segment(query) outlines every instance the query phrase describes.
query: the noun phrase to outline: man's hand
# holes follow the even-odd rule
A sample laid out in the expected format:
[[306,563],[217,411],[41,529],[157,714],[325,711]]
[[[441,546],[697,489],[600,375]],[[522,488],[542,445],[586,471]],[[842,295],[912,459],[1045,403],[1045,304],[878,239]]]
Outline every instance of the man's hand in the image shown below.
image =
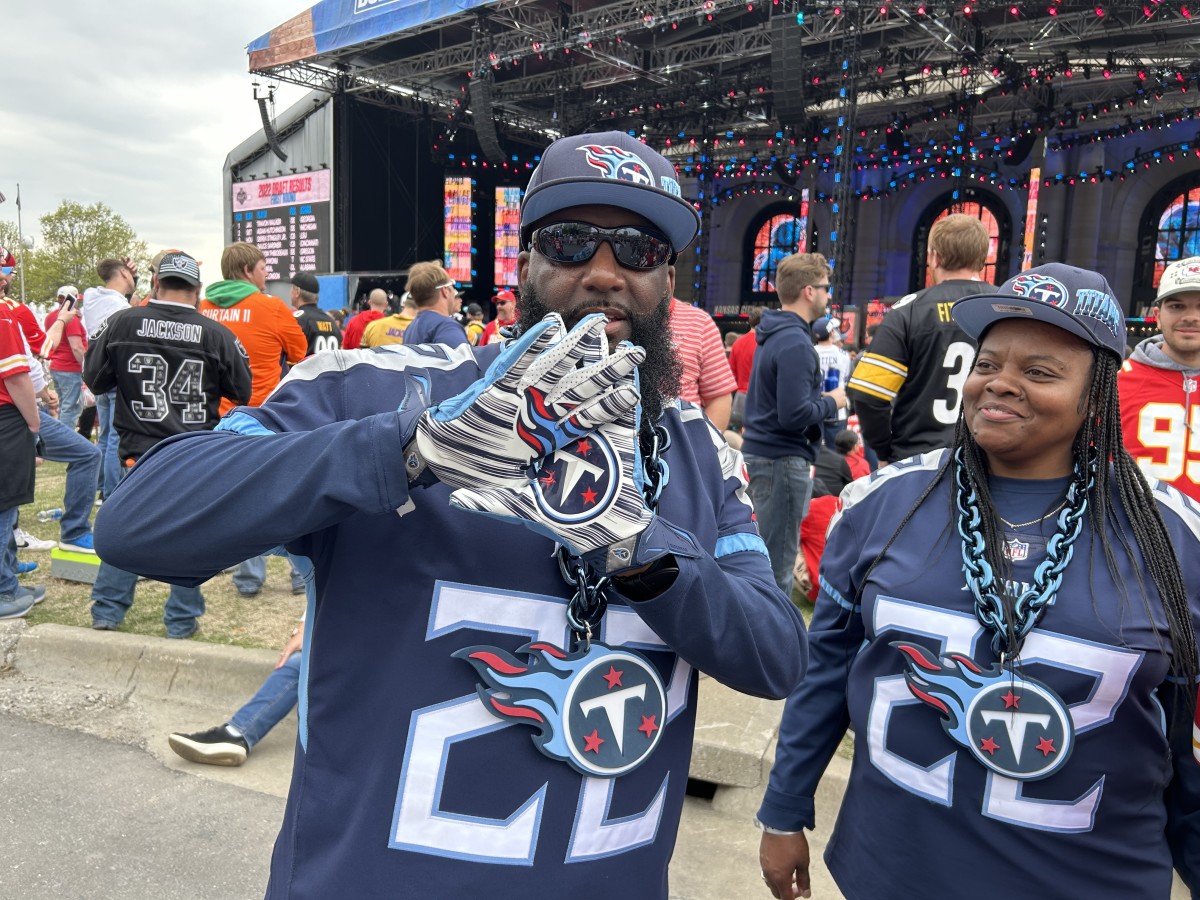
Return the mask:
[[276,662],[274,668],[280,669],[292,654],[301,650],[304,636],[305,623],[302,618],[298,625],[293,630],[288,640],[284,645]]
[[842,409],[846,408],[848,402],[844,388],[839,387],[830,391],[824,392],[824,396],[828,396],[833,398],[838,409]]
[[406,449],[406,466],[411,480],[427,465],[442,482],[454,488],[521,488],[529,485],[536,464],[637,402],[636,391],[627,384],[644,357],[644,350],[628,345],[609,355],[604,330],[606,319],[601,315],[588,316],[567,333],[559,315],[551,314],[505,348],[484,376],[466,391],[429,409],[420,417],[413,440]]
[[611,575],[644,567],[669,553],[693,558],[700,554],[691,536],[670,527],[647,508],[642,489],[645,476],[638,440],[640,421],[640,393],[636,372],[631,372],[604,397],[603,413],[612,418],[587,435],[543,458],[534,477],[518,487],[457,489],[451,496],[452,506],[518,522],[562,544],[574,556],[582,557],[599,575]]
[[763,880],[774,897],[780,900],[793,900],[798,897],[811,898],[809,871],[810,853],[806,835],[802,831],[788,835],[763,833],[760,842],[760,864]]
[[56,392],[47,386],[39,393],[39,397],[45,402],[48,414],[53,417],[57,418],[60,405],[58,396]]

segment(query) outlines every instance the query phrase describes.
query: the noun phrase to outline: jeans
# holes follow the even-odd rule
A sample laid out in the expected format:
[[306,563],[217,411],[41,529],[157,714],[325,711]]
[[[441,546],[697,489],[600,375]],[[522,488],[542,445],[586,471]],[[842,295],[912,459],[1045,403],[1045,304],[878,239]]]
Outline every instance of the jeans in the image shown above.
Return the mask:
[[60,406],[58,420],[70,428],[74,429],[76,421],[82,409],[82,373],[53,370],[51,372],[59,398]]
[[266,561],[265,556],[257,556],[244,561],[236,566],[232,575],[232,581],[239,592],[252,593],[260,591],[266,579]]
[[15,540],[12,532],[17,523],[18,507],[14,507],[6,510],[0,510],[0,595],[12,594],[19,585],[16,575],[16,567],[17,561]]
[[[119,625],[132,605],[138,576],[101,561],[97,577],[91,592],[93,621]],[[196,629],[196,619],[205,612],[205,600],[199,587],[183,587],[171,585],[163,619],[169,638],[189,638]]]
[[44,450],[44,459],[67,463],[66,481],[63,502],[64,513],[60,523],[60,540],[70,543],[91,533],[90,517],[92,510],[101,458],[100,450],[88,440],[77,433],[69,424],[49,416],[46,412],[39,410],[40,432]]
[[[91,592],[92,605],[91,609],[93,622],[101,622],[119,625],[132,605],[138,576],[120,569],[101,560],[97,577]],[[205,613],[205,600],[199,587],[185,587],[171,585],[163,616],[168,638],[188,638],[195,632],[197,626],[196,619]]]
[[748,492],[753,504],[759,529],[767,548],[774,577],[779,588],[790,598],[793,584],[793,570],[799,547],[799,529],[807,510],[812,491],[811,463],[805,458],[796,456],[774,459],[745,455],[745,461],[750,480]]
[[[236,566],[232,575],[232,580],[236,588],[241,592],[253,593],[261,590],[266,578],[266,559],[264,555],[246,560]],[[293,588],[303,587],[304,578],[294,562],[289,555],[290,575]],[[265,555],[285,555],[286,554],[273,551]]]
[[96,396],[96,405],[99,425],[98,445],[102,455],[99,481],[98,485],[102,499],[107,499],[120,481],[122,468],[118,454],[118,437],[114,424],[114,415],[117,398],[116,390]]
[[252,698],[235,713],[228,723],[240,732],[249,748],[253,748],[264,736],[296,706],[298,698],[298,684],[301,668],[301,652],[292,653],[280,668],[273,670]]

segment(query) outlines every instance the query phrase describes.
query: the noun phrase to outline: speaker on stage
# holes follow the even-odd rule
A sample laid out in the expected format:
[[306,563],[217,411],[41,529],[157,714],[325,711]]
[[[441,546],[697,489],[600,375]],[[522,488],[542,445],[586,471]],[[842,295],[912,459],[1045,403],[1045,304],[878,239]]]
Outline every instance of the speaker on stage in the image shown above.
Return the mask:
[[771,18],[771,69],[774,113],[781,127],[802,128],[805,120],[804,85],[804,71],[802,49],[802,31],[793,13],[780,13]]
[[482,152],[487,159],[495,165],[505,162],[506,155],[500,145],[496,129],[491,97],[491,78],[487,75],[481,75],[471,80],[468,90],[471,110],[474,122],[474,126]]

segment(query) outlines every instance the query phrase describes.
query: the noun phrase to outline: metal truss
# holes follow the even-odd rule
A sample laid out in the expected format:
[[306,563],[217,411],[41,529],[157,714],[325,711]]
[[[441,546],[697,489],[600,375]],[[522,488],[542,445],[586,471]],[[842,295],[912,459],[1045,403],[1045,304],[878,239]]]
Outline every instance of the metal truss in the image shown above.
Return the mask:
[[968,111],[977,150],[985,155],[997,134],[1100,129],[1152,109],[1179,109],[1194,106],[1195,89],[1181,96],[1171,79],[1198,71],[1196,22],[1183,15],[1183,0],[1150,4],[1111,0],[1057,3],[1058,15],[1047,15],[1045,2],[978,0],[964,16],[961,2],[896,0],[625,0],[585,6],[587,0],[504,0],[317,58],[262,70],[260,74],[309,88],[345,92],[421,116],[444,111],[463,121],[469,77],[486,69],[493,82],[492,101],[501,136],[535,140],[585,126],[640,127],[647,136],[736,131],[753,141],[782,131],[772,115],[770,17],[803,12],[801,57],[810,137],[821,148],[831,142],[822,132],[840,114],[841,63],[848,38],[856,45],[855,116],[860,129],[870,131],[900,122],[913,142],[947,143]]

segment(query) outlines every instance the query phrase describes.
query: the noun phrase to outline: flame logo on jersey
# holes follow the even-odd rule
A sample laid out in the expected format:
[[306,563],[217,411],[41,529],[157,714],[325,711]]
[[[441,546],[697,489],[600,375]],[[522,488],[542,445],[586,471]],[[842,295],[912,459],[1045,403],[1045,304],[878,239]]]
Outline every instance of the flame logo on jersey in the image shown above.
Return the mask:
[[890,643],[905,655],[907,685],[913,696],[942,713],[945,732],[991,771],[1018,780],[1037,780],[1051,775],[1066,762],[1073,747],[1074,727],[1065,703],[1051,689],[1035,681],[1021,677],[997,664],[984,671],[965,655],[951,654],[946,657],[950,665],[942,665],[922,647],[902,642]]
[[1013,292],[1021,296],[1056,307],[1063,307],[1069,299],[1069,293],[1067,289],[1060,281],[1047,275],[1034,273],[1029,273],[1018,276],[1011,285]]
[[581,774],[602,777],[615,777],[633,770],[645,761],[659,744],[666,710],[666,692],[654,666],[637,654],[595,642],[570,654],[544,641],[525,645],[516,652],[528,656],[527,664],[500,648],[479,646],[458,650],[452,655],[471,664],[485,684],[478,685],[478,694],[485,707],[500,719],[535,726],[534,744],[545,756],[565,762]]
[[560,424],[546,406],[545,391],[531,386],[524,391],[525,404],[521,410],[516,426],[517,434],[534,452],[536,459],[544,456],[556,447],[582,437],[588,432],[581,427],[573,416],[568,417]]
[[599,171],[603,177],[627,181],[637,184],[653,186],[653,177],[650,167],[637,155],[620,147],[601,145],[585,145],[579,148],[584,153],[587,164]]

